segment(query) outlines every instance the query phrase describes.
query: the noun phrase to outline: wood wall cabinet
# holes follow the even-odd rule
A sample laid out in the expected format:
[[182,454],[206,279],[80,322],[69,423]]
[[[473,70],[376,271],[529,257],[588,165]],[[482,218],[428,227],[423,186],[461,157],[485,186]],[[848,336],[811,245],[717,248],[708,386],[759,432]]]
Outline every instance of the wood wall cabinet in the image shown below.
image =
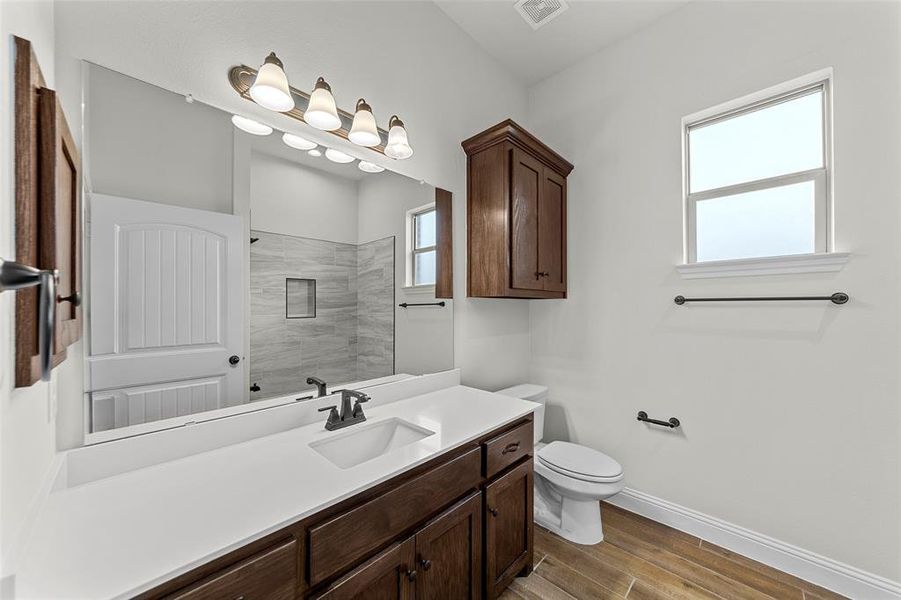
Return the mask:
[[507,120],[463,142],[468,164],[467,198],[468,296],[473,297],[566,298],[566,178],[573,169],[572,165],[513,121]]
[[257,600],[317,599],[322,600],[492,600],[498,597],[517,574],[529,572],[533,560],[532,469],[532,419],[530,415],[349,499],[187,573],[137,598],[181,598],[193,600],[242,597]]

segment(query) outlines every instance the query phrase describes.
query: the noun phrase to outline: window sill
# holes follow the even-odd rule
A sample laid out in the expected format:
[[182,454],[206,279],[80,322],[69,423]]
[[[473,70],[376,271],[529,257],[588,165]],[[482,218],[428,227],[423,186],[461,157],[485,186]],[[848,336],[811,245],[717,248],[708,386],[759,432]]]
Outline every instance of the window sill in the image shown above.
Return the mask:
[[826,253],[760,258],[713,261],[679,265],[675,267],[683,279],[697,279],[731,277],[833,272],[837,272],[841,270],[851,257],[850,253],[833,252]]
[[404,286],[402,289],[404,293],[411,294],[428,294],[434,296],[435,290],[435,285],[422,285],[420,286]]

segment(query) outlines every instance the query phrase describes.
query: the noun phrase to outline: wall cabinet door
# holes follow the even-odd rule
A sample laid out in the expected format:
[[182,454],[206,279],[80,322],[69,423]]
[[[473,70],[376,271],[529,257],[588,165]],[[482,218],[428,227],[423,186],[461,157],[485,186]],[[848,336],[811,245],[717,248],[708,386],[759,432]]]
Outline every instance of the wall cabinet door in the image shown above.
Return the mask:
[[548,168],[543,168],[542,186],[538,204],[538,268],[544,291],[566,291],[566,180]]
[[540,162],[517,148],[512,149],[511,185],[511,241],[510,250],[511,272],[511,287],[519,289],[542,290],[544,284],[540,275],[539,262],[539,201],[544,180],[544,169]]
[[332,585],[327,590],[317,597],[321,600],[414,600],[414,582],[417,575],[414,564],[415,552],[415,545],[413,537],[394,545],[371,559]]
[[531,567],[533,551],[533,481],[532,460],[530,459],[499,478],[485,488],[486,581],[486,594],[488,598],[496,598],[520,571]]
[[481,522],[482,494],[478,491],[453,507],[415,534],[417,561],[416,598],[420,600],[476,600],[481,598],[482,527]]

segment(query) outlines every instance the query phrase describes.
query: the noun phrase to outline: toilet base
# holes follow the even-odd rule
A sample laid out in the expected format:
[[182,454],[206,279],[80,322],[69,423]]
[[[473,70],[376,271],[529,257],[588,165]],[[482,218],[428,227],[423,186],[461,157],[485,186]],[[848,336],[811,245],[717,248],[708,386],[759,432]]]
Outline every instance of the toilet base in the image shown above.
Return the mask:
[[603,541],[603,532],[599,499],[575,499],[562,496],[546,482],[536,476],[535,480],[534,519],[536,523],[567,540],[580,545],[594,545]]

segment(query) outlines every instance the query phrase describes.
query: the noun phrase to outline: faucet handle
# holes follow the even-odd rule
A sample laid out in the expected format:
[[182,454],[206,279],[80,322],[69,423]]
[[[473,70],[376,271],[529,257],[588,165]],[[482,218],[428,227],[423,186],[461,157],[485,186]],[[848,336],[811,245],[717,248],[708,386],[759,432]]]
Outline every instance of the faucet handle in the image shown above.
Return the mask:
[[328,406],[317,409],[318,412],[330,411],[328,417],[326,424],[326,429],[331,429],[333,425],[340,422],[340,416],[337,409],[337,405],[331,405],[333,406]]
[[362,395],[356,398],[352,412],[352,417],[365,419],[361,405],[361,404],[369,401],[370,397],[367,395]]

